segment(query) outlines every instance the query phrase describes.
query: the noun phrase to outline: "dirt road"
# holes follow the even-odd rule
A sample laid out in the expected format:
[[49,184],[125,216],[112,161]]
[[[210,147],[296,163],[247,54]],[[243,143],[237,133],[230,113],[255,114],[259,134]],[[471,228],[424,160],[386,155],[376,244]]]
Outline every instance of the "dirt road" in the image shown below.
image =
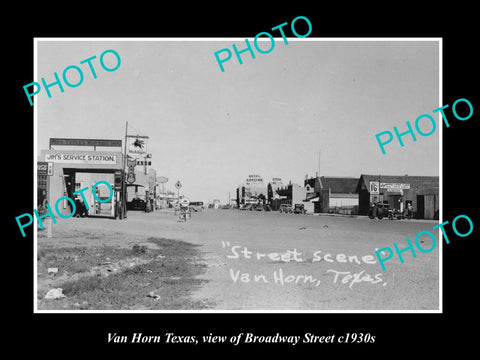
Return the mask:
[[[114,285],[89,284],[89,289],[98,295],[110,291],[110,295],[97,304],[86,296],[79,299],[82,288],[60,300],[46,300],[42,298],[48,289],[63,283],[54,278],[64,276],[66,280],[75,273],[75,269],[53,276],[46,273],[46,262],[40,259],[38,264],[39,280],[38,294],[39,309],[81,309],[84,301],[86,309],[178,309],[221,310],[439,310],[439,246],[429,253],[418,253],[415,259],[410,252],[403,252],[405,262],[401,264],[397,255],[387,262],[383,272],[374,254],[376,248],[391,247],[396,243],[402,248],[407,246],[405,238],[414,239],[418,232],[431,229],[435,222],[421,221],[373,220],[363,217],[358,218],[325,216],[286,215],[275,212],[254,212],[234,210],[209,210],[196,213],[185,223],[181,222],[170,212],[141,213],[131,211],[125,221],[102,219],[72,219],[60,221],[53,225],[54,238],[48,239],[39,231],[38,250],[45,253],[59,249],[70,249],[72,257],[76,249],[110,249],[125,253],[110,256],[109,265],[117,269],[109,271],[118,277],[129,267],[116,264],[127,257],[124,263],[142,270],[128,281],[138,284],[139,278],[144,285],[134,291],[140,292],[141,301],[129,293],[127,303],[120,301],[117,306],[108,305],[110,299],[119,296]],[[165,265],[166,241],[178,245],[175,251],[168,252],[168,258],[176,260]],[[151,291],[163,292],[156,303],[145,299]],[[99,262],[94,261],[82,270],[87,277]],[[132,256],[133,245],[143,246],[144,254]],[[162,299],[175,299],[180,292],[184,301],[173,303]],[[173,273],[181,263],[184,272],[178,276]],[[432,245],[427,236],[423,245],[426,250]]]

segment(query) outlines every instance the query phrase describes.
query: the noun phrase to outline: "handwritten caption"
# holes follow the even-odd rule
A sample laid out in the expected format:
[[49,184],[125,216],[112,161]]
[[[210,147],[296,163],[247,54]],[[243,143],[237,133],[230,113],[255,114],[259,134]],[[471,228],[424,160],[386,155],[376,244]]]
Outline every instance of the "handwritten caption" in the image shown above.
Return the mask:
[[[372,265],[377,263],[373,255],[368,255],[360,256],[340,253],[335,255],[330,253],[324,253],[320,250],[314,251],[311,258],[306,258],[303,253],[295,248],[280,252],[269,252],[269,253],[254,251],[245,246],[235,245],[232,246],[229,241],[222,241],[222,248],[227,251],[226,258],[237,260],[244,259],[254,261],[266,261],[274,264],[281,263],[317,263],[322,261],[326,263],[347,263],[359,265]],[[230,266],[229,272],[229,276],[234,283],[263,283],[267,284],[272,283],[279,286],[285,286],[289,284],[319,286],[324,282],[318,276],[310,274],[305,274],[291,273],[281,267],[277,267],[273,269],[268,273],[255,273],[243,271]],[[352,289],[354,284],[361,283],[388,285],[383,279],[381,273],[371,275],[364,269],[358,272],[346,271],[340,271],[333,269],[327,269],[323,275],[330,275],[329,281],[334,284],[343,284]]]

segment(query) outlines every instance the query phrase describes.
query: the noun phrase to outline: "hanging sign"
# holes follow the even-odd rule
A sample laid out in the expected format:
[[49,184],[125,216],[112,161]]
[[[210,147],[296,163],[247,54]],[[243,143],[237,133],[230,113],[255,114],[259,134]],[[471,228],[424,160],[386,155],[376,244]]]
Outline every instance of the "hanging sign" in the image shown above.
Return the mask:
[[128,169],[126,178],[126,182],[130,184],[134,183],[136,179],[134,171],[135,169],[136,163],[136,159],[127,158],[127,167]]
[[147,151],[147,143],[148,137],[146,136],[129,136],[131,135],[127,136],[127,151],[128,155],[133,156],[141,155],[145,155]]
[[37,162],[37,175],[45,175],[52,176],[53,174],[53,163],[51,162]]

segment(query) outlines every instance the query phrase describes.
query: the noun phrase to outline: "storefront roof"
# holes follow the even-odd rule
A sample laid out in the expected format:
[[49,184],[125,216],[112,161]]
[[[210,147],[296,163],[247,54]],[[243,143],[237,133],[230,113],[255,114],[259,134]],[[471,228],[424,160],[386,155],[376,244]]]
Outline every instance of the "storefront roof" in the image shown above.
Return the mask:
[[304,183],[306,187],[308,185],[316,191],[314,192],[318,192],[322,189],[330,189],[330,193],[352,194],[356,193],[356,190],[358,182],[358,178],[354,177],[328,177],[323,176],[319,177],[315,177],[306,179]]
[[370,193],[370,189],[368,185],[371,181],[378,181],[381,183],[404,184],[409,184],[410,188],[414,189],[439,188],[439,176],[419,176],[397,175],[383,175],[379,174],[375,175],[362,174],[359,179],[356,188],[356,192],[359,192],[362,188],[362,184],[365,184],[366,190]]
[[358,184],[358,178],[348,177],[326,177],[322,176],[320,179],[322,188],[325,189],[330,189],[330,193],[352,194],[356,193],[356,189]]

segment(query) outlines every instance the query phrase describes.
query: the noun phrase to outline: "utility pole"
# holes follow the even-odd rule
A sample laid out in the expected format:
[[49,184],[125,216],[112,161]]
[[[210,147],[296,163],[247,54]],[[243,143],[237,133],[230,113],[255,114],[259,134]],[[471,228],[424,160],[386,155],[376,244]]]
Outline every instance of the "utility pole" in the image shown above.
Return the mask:
[[379,172],[379,196],[378,200],[380,201],[380,197],[381,199],[382,204],[383,202],[383,193],[380,192],[381,188],[380,190],[381,182],[381,176]]
[[126,176],[125,172],[126,162],[126,146],[127,140],[128,124],[128,120],[126,123],[125,136],[124,145],[123,164],[122,175],[123,173],[122,180],[123,178],[122,184],[121,205],[120,215],[119,218],[122,219],[126,218]]
[[319,148],[319,152],[318,165],[318,177],[319,177],[321,176],[320,169],[321,153],[321,150]]

